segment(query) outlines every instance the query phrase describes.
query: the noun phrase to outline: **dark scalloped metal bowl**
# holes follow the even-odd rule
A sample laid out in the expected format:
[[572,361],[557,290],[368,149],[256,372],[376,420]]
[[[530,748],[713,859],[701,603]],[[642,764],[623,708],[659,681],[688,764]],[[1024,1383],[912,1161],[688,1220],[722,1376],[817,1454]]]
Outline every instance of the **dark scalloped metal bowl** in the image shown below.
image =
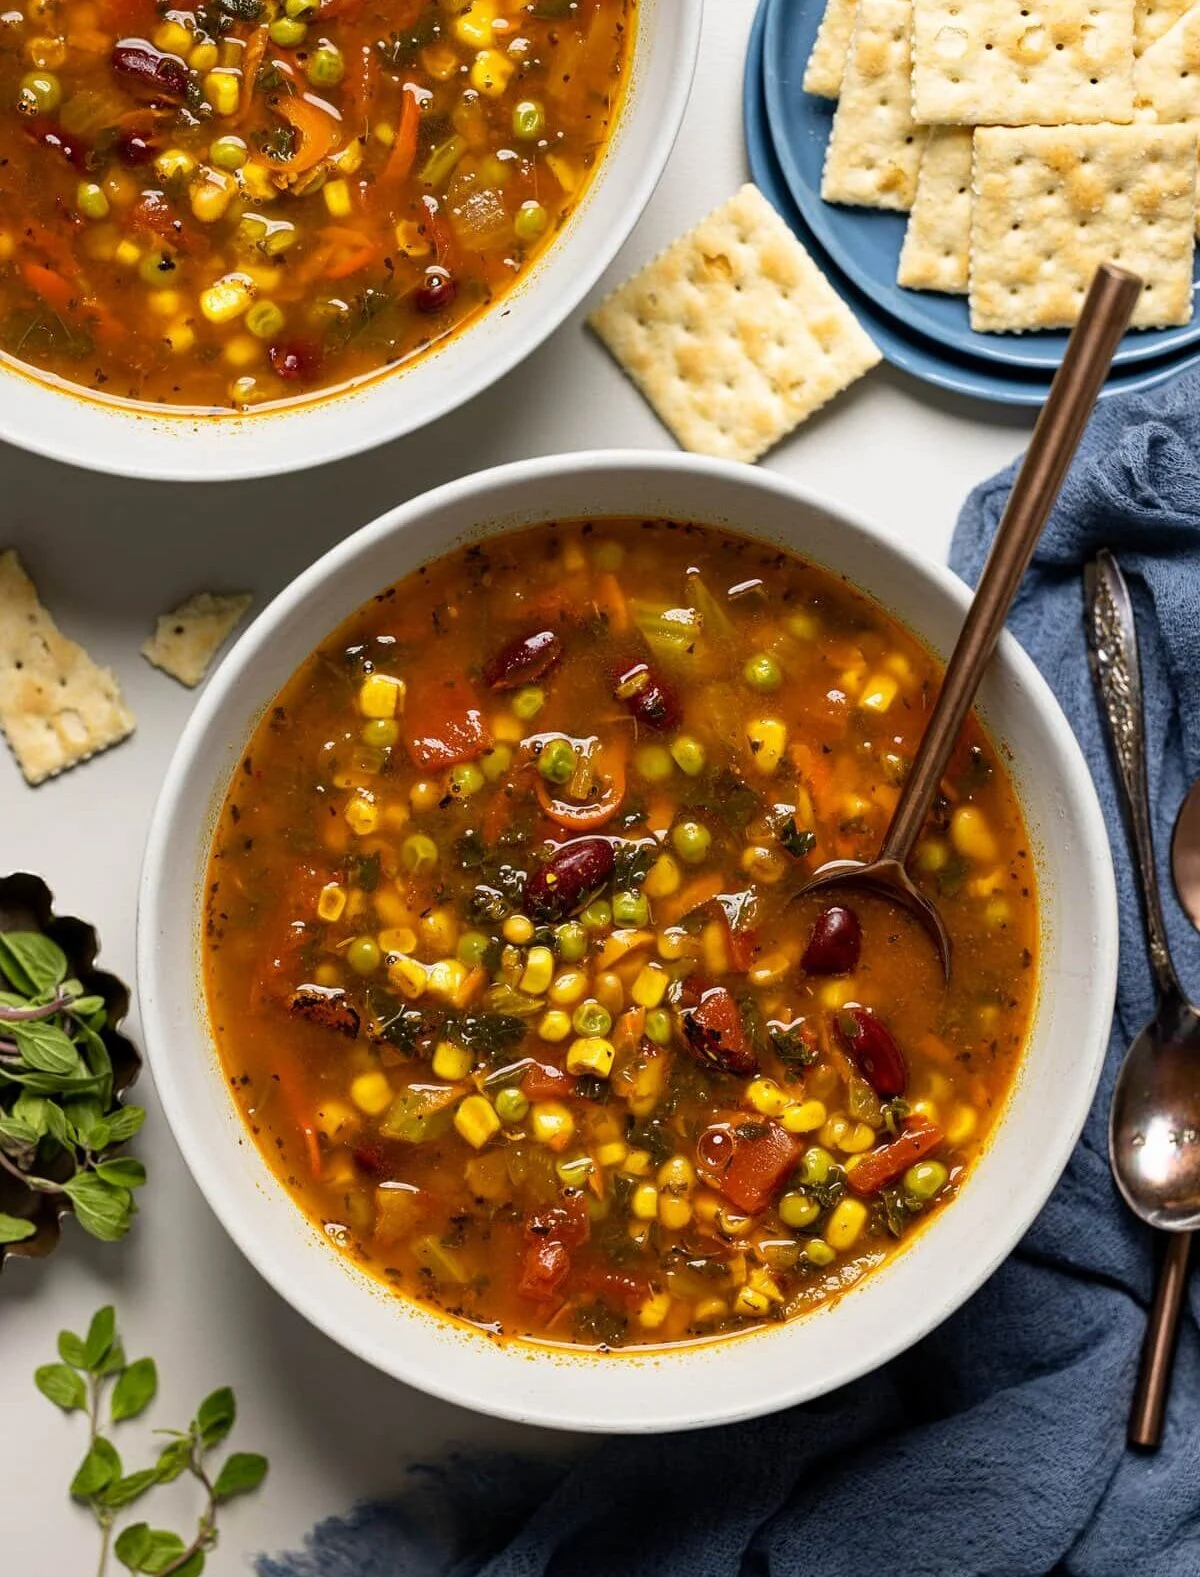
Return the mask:
[[[108,1025],[102,1034],[113,1066],[114,1091],[120,1096],[132,1086],[142,1069],[141,1053],[118,1029],[130,1007],[130,989],[114,975],[94,968],[99,945],[95,929],[77,917],[55,915],[52,892],[40,878],[25,872],[0,877],[0,931],[40,930],[65,951],[75,975],[90,993],[102,997],[108,1010]],[[40,1194],[21,1186],[6,1173],[0,1173],[0,1210],[36,1223],[36,1234],[20,1243],[0,1245],[0,1271],[9,1257],[42,1258],[50,1254],[59,1242],[62,1218],[72,1212],[71,1201],[64,1196]],[[54,1176],[53,1166],[46,1175]]]

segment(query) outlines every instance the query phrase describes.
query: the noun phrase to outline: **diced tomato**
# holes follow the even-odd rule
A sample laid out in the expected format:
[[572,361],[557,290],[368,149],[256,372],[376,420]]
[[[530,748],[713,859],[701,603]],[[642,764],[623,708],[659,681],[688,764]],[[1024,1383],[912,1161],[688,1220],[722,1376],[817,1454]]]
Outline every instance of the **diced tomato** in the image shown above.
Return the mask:
[[[748,1039],[737,1004],[729,991],[721,986],[700,990],[699,999],[685,1009],[683,1016],[684,1035],[689,1048],[699,1062],[738,1076],[747,1077],[759,1072],[758,1058]],[[697,987],[690,982],[685,990],[685,1001],[695,999]]]
[[411,692],[405,720],[405,744],[415,765],[423,770],[443,768],[475,759],[491,746],[492,740],[473,690],[463,675],[453,675],[442,680],[423,683],[414,696]]
[[847,1184],[858,1195],[868,1196],[897,1181],[909,1167],[939,1146],[944,1141],[944,1134],[938,1125],[919,1115],[907,1121],[901,1134],[896,1140],[866,1155],[847,1173]]
[[800,1151],[799,1143],[776,1123],[739,1116],[712,1125],[701,1134],[697,1143],[697,1170],[704,1181],[738,1208],[750,1214],[756,1214],[766,1208],[795,1165]]
[[730,966],[735,973],[746,973],[752,967],[759,950],[760,944],[757,930],[747,927],[735,927],[722,908],[721,914],[727,935],[727,947]]
[[521,1296],[538,1301],[547,1301],[557,1293],[569,1275],[571,1266],[570,1254],[566,1246],[557,1238],[550,1238],[530,1244],[525,1254],[518,1291]]
[[555,1239],[569,1248],[577,1247],[586,1242],[590,1234],[590,1222],[584,1201],[578,1196],[564,1196],[560,1203],[537,1210],[528,1218],[524,1229],[526,1238],[531,1241]]
[[574,1092],[576,1083],[574,1077],[550,1065],[535,1063],[524,1073],[520,1088],[527,1099],[535,1101],[568,1097]]
[[650,1280],[625,1272],[610,1270],[590,1269],[584,1271],[577,1277],[575,1285],[581,1294],[593,1296],[612,1307],[631,1309],[641,1306],[650,1293]]

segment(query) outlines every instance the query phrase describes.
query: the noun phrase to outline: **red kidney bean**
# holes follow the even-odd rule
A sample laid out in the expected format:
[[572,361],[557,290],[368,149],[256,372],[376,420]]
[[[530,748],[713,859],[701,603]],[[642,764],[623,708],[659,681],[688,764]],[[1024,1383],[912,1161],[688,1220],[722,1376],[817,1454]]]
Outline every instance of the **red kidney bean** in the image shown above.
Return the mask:
[[852,973],[858,965],[862,939],[861,924],[855,911],[842,905],[833,905],[826,909],[817,919],[808,944],[801,960],[802,967],[808,974],[833,975]]
[[70,164],[80,169],[86,168],[88,149],[82,142],[70,136],[50,121],[42,117],[38,117],[26,123],[25,129],[34,140],[44,146],[60,153]]
[[674,691],[664,679],[646,662],[640,662],[625,670],[618,678],[614,693],[638,721],[650,728],[661,731],[674,730],[682,724],[682,708]]
[[434,314],[446,309],[454,302],[457,292],[456,281],[450,272],[439,265],[432,265],[426,269],[422,283],[416,290],[414,300],[419,311],[428,314]]
[[555,631],[543,630],[511,641],[488,660],[483,669],[483,676],[489,687],[496,690],[512,689],[535,682],[549,672],[562,657],[562,643]]
[[905,1060],[891,1033],[880,1019],[867,1008],[856,1004],[849,1004],[838,1013],[836,1021],[840,1038],[862,1075],[880,1098],[890,1099],[903,1095],[907,1084],[907,1070]]
[[[703,991],[694,1005],[687,1006],[682,1015],[682,1029],[687,1046],[696,1060],[703,1064],[740,1077],[749,1077],[759,1072],[759,1061],[746,1033],[736,1002],[725,987],[714,987]],[[685,1002],[691,995],[685,987]]]
[[134,132],[120,133],[114,144],[114,150],[121,161],[133,166],[149,163],[155,156],[157,145],[146,137]]
[[125,39],[114,44],[110,59],[111,67],[133,89],[154,98],[181,102],[186,98],[190,77],[187,67],[177,56],[164,53],[142,39]]
[[270,346],[268,357],[272,368],[279,377],[290,380],[305,380],[314,377],[322,360],[320,347],[314,341],[299,339]]
[[562,845],[548,861],[528,878],[524,892],[525,904],[537,915],[548,920],[561,920],[584,906],[612,875],[615,859],[612,843],[601,837],[585,837]]

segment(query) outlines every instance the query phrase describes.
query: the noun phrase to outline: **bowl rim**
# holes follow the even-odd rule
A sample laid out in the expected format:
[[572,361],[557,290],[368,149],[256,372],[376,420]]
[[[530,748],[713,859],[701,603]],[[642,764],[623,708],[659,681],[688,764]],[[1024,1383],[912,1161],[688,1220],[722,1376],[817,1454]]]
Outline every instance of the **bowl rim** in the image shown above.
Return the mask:
[[[637,1413],[567,1417],[561,1408],[467,1390],[451,1361],[436,1371],[406,1363],[401,1341],[390,1348],[342,1328],[317,1291],[244,1222],[238,1207],[238,1191],[191,1120],[168,1049],[171,1039],[156,958],[162,902],[171,882],[174,823],[193,771],[211,777],[203,752],[209,727],[218,718],[239,676],[268,647],[274,631],[326,581],[349,569],[359,557],[428,516],[467,502],[484,505],[495,493],[601,471],[635,473],[647,482],[681,473],[775,496],[798,507],[821,511],[897,557],[965,610],[971,591],[950,569],[916,551],[819,490],[769,471],[687,454],[620,449],[574,452],[518,461],[459,478],[395,507],[333,547],[281,591],[256,618],[206,686],[172,756],[151,821],[139,890],[137,920],[137,976],[144,1047],[165,1116],[197,1185],[235,1244],[275,1291],[324,1334],[382,1372],[467,1410],[547,1428],[596,1433],[665,1432],[733,1423],[813,1399],[872,1372],[922,1339],[965,1303],[1008,1257],[1057,1187],[1094,1101],[1107,1049],[1117,976],[1118,916],[1116,883],[1102,810],[1082,751],[1046,680],[1009,631],[1001,637],[1000,651],[1028,705],[1059,740],[1062,785],[1081,822],[1081,885],[1094,893],[1094,983],[1075,1025],[1079,1045],[1090,1049],[1090,1063],[1076,1073],[1069,1122],[1060,1118],[1039,1149],[1039,1186],[992,1228],[990,1246],[960,1281],[858,1356],[842,1362],[834,1373],[778,1375],[777,1394],[738,1405],[677,1401],[652,1417]],[[756,1342],[754,1334],[690,1346],[582,1356],[600,1372],[610,1364],[697,1357]],[[529,1343],[506,1341],[498,1344],[526,1360],[556,1363],[561,1355]],[[840,1297],[779,1330],[834,1315]]]
[[[494,386],[540,348],[569,318],[613,261],[641,219],[661,179],[682,127],[699,62],[704,0],[652,0],[677,32],[665,94],[653,102],[637,100],[640,31],[635,41],[629,80],[614,135],[619,140],[633,109],[640,109],[647,128],[645,153],[622,186],[612,221],[592,247],[579,249],[573,268],[548,284],[543,278],[570,239],[571,222],[587,212],[604,185],[610,145],[571,214],[564,232],[542,253],[532,271],[470,322],[408,363],[305,399],[251,412],[208,411],[115,401],[10,358],[0,363],[0,404],[0,439],[26,452],[88,472],[150,482],[224,483],[260,480],[350,459],[413,435],[458,410]],[[523,312],[523,330],[464,370],[455,369],[432,395],[422,388],[420,402],[391,400],[398,418],[388,423],[331,424],[326,415],[386,402],[403,378],[454,354],[461,341],[478,336],[492,320],[507,315],[521,291],[542,296],[543,310]],[[188,437],[198,429],[239,436],[238,446],[193,444]],[[295,442],[254,443],[269,427],[273,436],[283,429]],[[69,405],[86,438],[70,422],[52,419]],[[646,0],[638,0],[638,30],[645,26]],[[23,415],[22,391],[28,391],[33,417]],[[214,452],[228,458],[214,465]]]

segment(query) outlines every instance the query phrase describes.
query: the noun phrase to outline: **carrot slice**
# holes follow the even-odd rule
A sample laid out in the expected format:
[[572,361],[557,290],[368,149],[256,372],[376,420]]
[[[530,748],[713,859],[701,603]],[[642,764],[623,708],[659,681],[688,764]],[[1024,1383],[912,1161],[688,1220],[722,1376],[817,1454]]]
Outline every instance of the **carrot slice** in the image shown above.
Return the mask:
[[243,52],[241,64],[242,82],[236,119],[239,123],[244,122],[250,112],[258,74],[264,58],[268,42],[268,23],[263,23],[250,37]]
[[20,271],[25,282],[36,295],[56,312],[65,315],[73,315],[79,304],[79,300],[70,282],[54,269],[36,262],[25,262],[20,265]]
[[938,1125],[923,1117],[918,1116],[907,1121],[899,1138],[866,1155],[847,1173],[847,1184],[854,1193],[866,1196],[874,1194],[899,1179],[910,1166],[938,1147],[944,1141],[944,1134]]
[[394,142],[381,176],[381,184],[387,187],[399,187],[411,172],[417,156],[420,118],[420,103],[412,84],[406,83],[403,90],[403,107]]
[[607,744],[596,753],[596,779],[602,790],[600,798],[576,804],[553,797],[545,780],[538,776],[535,782],[535,792],[542,809],[548,818],[571,831],[588,831],[604,825],[616,815],[624,801],[626,788],[625,752]]
[[272,108],[296,130],[300,144],[293,157],[282,163],[289,173],[299,174],[312,170],[333,151],[338,137],[339,123],[329,111],[307,97],[296,95],[282,95],[272,103]]

